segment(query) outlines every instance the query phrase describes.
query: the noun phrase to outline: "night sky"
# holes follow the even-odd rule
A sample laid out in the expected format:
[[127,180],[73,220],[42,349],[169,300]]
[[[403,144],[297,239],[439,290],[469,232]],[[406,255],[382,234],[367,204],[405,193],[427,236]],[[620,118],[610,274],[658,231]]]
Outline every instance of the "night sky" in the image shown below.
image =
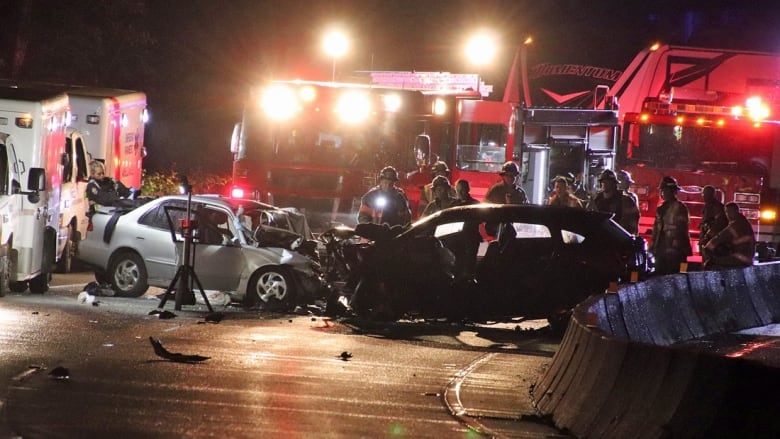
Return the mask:
[[[691,1],[459,0],[291,0],[287,1],[233,0],[222,2],[199,0],[0,0],[8,25],[0,40],[0,69],[5,77],[133,89],[147,92],[152,119],[145,138],[148,151],[146,166],[150,171],[175,169],[186,172],[196,167],[227,173],[231,166],[228,144],[233,124],[239,119],[244,92],[264,79],[330,79],[332,64],[321,48],[322,36],[327,27],[337,22],[351,37],[350,53],[337,64],[339,78],[346,78],[354,70],[399,70],[477,72],[463,57],[464,40],[476,29],[488,28],[497,33],[503,48],[493,65],[479,70],[487,82],[501,86],[506,78],[515,48],[528,34],[535,38],[531,62],[580,63],[623,70],[637,52],[655,41],[673,44],[780,52],[780,2]],[[19,41],[26,41],[24,62],[19,63]]]

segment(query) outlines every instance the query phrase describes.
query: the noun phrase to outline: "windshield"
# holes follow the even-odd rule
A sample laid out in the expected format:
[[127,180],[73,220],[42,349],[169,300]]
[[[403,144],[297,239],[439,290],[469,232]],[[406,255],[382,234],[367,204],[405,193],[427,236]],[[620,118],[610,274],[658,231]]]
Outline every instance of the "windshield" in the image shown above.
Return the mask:
[[246,157],[258,161],[269,161],[291,166],[351,168],[360,170],[378,168],[388,163],[402,163],[413,160],[413,146],[420,129],[403,111],[385,111],[382,105],[382,95],[362,93],[360,97],[366,99],[365,106],[355,106],[343,109],[340,99],[351,90],[316,88],[316,103],[301,104],[296,113],[284,120],[274,120],[268,112],[259,109],[246,115],[245,119]]
[[457,169],[492,173],[500,171],[501,167],[505,162],[506,153],[507,131],[505,125],[493,124],[461,123],[459,127],[456,165]]
[[770,126],[727,128],[718,128],[691,126],[679,126],[644,124],[627,124],[627,130],[637,129],[639,142],[630,145],[624,152],[629,162],[642,162],[645,167],[652,168],[682,169],[727,172],[747,174],[767,175],[771,166],[771,152],[777,136],[775,127]]
[[246,242],[253,245],[256,241],[254,236],[254,232],[259,226],[271,227],[299,233],[291,222],[287,212],[280,210],[267,210],[258,208],[248,209],[240,208],[236,215],[237,223],[233,226],[245,236]]

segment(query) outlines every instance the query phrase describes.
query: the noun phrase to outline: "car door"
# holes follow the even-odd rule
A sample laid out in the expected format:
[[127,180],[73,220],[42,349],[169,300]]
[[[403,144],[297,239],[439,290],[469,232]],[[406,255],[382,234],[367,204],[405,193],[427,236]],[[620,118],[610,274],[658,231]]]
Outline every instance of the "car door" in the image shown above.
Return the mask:
[[180,246],[183,241],[179,228],[179,220],[186,216],[186,201],[178,200],[167,200],[151,209],[139,218],[137,228],[134,235],[137,249],[143,258],[146,266],[150,284],[162,285],[173,278],[178,267],[177,253],[174,240],[178,241]]
[[228,218],[224,224],[212,224],[221,231],[223,238],[220,242],[213,240],[198,240],[194,245],[192,265],[197,278],[205,290],[235,291],[238,286],[241,274],[244,270],[245,262],[240,240],[234,227],[233,214],[217,206],[207,206],[203,205],[196,215],[200,225],[204,227],[208,217],[213,217],[212,212],[216,212]]

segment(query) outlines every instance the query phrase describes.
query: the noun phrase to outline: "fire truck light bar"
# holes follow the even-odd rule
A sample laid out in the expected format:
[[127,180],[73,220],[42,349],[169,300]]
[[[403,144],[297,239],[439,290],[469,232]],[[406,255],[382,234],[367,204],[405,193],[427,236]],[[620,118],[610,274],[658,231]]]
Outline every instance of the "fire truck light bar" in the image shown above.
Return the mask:
[[734,193],[734,202],[739,203],[756,204],[760,204],[760,195],[751,193]]

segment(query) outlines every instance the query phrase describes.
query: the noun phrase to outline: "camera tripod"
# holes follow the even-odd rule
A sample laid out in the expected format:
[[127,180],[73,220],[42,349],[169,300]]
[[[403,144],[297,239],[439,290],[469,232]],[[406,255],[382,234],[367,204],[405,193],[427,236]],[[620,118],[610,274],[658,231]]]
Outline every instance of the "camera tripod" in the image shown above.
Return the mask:
[[158,308],[163,309],[172,291],[176,288],[175,299],[175,310],[181,310],[182,305],[186,304],[191,305],[195,303],[193,290],[191,288],[191,279],[197,285],[202,296],[208,308],[209,312],[214,312],[201,283],[196,274],[193,265],[194,254],[191,250],[194,244],[193,239],[193,229],[197,227],[197,221],[191,219],[191,191],[186,181],[182,185],[188,193],[186,216],[179,221],[184,239],[182,257],[181,262],[171,282],[165,292]]

